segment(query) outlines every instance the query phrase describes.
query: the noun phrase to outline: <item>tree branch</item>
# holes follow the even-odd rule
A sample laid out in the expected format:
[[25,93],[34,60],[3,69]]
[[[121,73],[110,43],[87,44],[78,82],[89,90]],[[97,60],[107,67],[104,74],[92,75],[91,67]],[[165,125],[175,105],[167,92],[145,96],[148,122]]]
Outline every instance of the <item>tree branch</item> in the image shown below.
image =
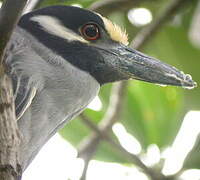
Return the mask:
[[[127,83],[123,83],[122,85],[119,83],[115,83],[117,84],[113,85],[112,92],[110,99],[109,107],[104,118],[103,119],[100,124],[99,127],[100,131],[96,126],[96,129],[98,133],[94,132],[93,133],[93,134],[86,139],[79,145],[78,156],[84,159],[85,162],[87,166],[85,167],[82,175],[82,179],[80,180],[84,180],[83,176],[84,177],[86,176],[87,168],[89,162],[93,155],[96,151],[97,147],[99,144],[102,136],[107,133],[115,122],[119,120],[123,103],[121,100],[125,98],[123,98],[125,95],[125,88],[127,85]],[[87,118],[84,115],[81,115],[82,119]],[[88,125],[90,124],[91,126],[90,122]],[[94,124],[93,127],[94,129]],[[101,137],[100,135],[101,133]]]
[[110,137],[109,132],[105,131],[102,134],[102,130],[97,127],[90,119],[83,114],[81,114],[81,120],[89,127],[98,135],[99,141],[101,140],[105,140],[106,141],[111,145],[121,152],[126,159],[130,162],[135,164],[140,168],[148,175],[154,180],[158,180],[162,179],[163,180],[168,178],[161,174],[162,173],[155,172],[155,170],[148,167],[142,162],[138,156],[133,154],[129,152],[125,149],[118,143],[117,143]]
[[21,175],[21,169],[19,163],[18,156],[19,158],[19,150],[20,138],[16,120],[15,113],[15,109],[13,99],[13,95],[12,88],[10,80],[6,75],[0,77],[0,85],[1,89],[0,98],[0,179],[3,180],[18,180]]
[[[108,132],[113,125],[113,124],[119,120],[123,103],[122,100],[125,95],[125,88],[127,85],[127,83],[123,83],[122,85],[119,83],[114,84],[112,90],[112,96],[111,94],[109,106],[104,118],[102,120],[99,125],[99,129],[100,131],[99,133],[103,135],[104,133]],[[97,144],[96,142],[99,142],[99,134],[93,133],[93,134],[82,142],[79,147],[79,157],[83,158],[88,156],[89,150],[90,149],[94,147],[94,144],[98,145]],[[80,117],[84,118],[85,117],[84,115],[80,116]]]
[[19,153],[20,137],[15,115],[15,109],[12,88],[12,84],[10,78],[5,74],[6,66],[5,68],[3,62],[6,57],[6,51],[6,47],[10,38],[14,28],[18,20],[27,1],[27,0],[16,1],[10,0],[6,0],[3,4],[0,11],[0,149],[0,180],[17,180],[21,179],[21,167],[19,161]]
[[1,63],[2,63],[7,43],[9,40],[13,30],[21,14],[23,9],[26,4],[27,0],[19,0],[15,1],[11,0],[6,0],[2,5],[0,12],[0,49],[0,57]]
[[[137,3],[141,3],[141,0],[133,0],[135,1],[131,0],[106,0],[102,1],[98,1],[92,4],[89,9],[95,11],[104,15],[105,16],[106,16],[112,12],[116,10],[119,11],[126,11],[130,9],[131,7],[135,7],[139,4]],[[146,0],[142,0],[144,1]]]

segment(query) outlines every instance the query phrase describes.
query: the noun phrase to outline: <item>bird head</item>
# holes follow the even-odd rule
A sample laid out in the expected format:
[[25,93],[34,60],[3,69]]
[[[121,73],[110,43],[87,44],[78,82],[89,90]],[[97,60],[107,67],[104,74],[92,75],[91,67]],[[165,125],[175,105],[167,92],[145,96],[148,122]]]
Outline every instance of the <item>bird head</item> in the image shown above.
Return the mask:
[[87,72],[93,76],[101,85],[110,82],[122,80],[135,79],[158,84],[179,86],[191,88],[197,85],[192,79],[190,75],[187,75],[173,67],[154,58],[144,54],[132,48],[128,47],[128,40],[127,35],[121,28],[104,17],[91,11],[80,8],[69,6],[51,6],[28,13],[21,18],[18,25],[25,30],[38,40],[41,43],[58,55],[63,57],[65,60],[81,70]]

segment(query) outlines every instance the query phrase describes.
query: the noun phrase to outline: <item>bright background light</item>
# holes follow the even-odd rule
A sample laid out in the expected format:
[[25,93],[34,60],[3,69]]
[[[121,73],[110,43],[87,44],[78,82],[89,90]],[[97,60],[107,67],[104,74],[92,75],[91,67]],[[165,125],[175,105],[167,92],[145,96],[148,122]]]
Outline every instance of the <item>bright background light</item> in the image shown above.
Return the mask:
[[23,175],[23,176],[22,180],[36,180],[36,179],[40,180],[44,179],[53,180],[67,180],[69,177],[74,180],[78,180],[81,175],[81,171],[82,171],[84,165],[82,160],[76,158],[77,154],[77,150],[68,143],[59,135],[57,134],[51,138],[41,150],[34,160],[30,165]]
[[156,144],[152,144],[150,145],[149,145],[147,149],[147,153],[142,155],[142,161],[148,166],[153,166],[158,163],[159,163],[160,159],[160,150]]
[[[82,159],[76,158],[77,152],[75,148],[71,146],[68,142],[63,139],[60,135],[56,134],[53,138],[50,139],[42,149],[29,167],[25,172],[22,180],[30,180],[41,179],[56,180],[54,179],[65,180],[69,179],[72,180],[79,180],[83,169],[84,163]],[[182,166],[184,160],[186,156],[190,151],[194,145],[197,137],[200,132],[200,111],[191,111],[186,114],[180,130],[171,148],[167,148],[162,154],[156,144],[150,145],[147,149],[147,153],[142,155],[142,160],[146,165],[150,166],[154,165],[160,161],[160,157],[165,158],[166,160],[163,171],[164,174],[168,175],[176,173]],[[109,163],[97,161],[92,160],[89,165],[87,176],[87,180],[99,180],[103,179],[128,180],[134,179],[141,180],[148,180],[147,176],[134,167],[128,167],[120,164],[114,163]],[[130,152],[134,154],[141,153],[141,146],[139,142],[133,136],[128,133],[123,125],[118,123],[113,126],[113,130],[122,146]],[[200,170],[194,170],[190,169],[183,172],[180,177],[180,180],[200,180]]]
[[139,154],[141,151],[141,146],[138,140],[133,136],[127,132],[124,126],[120,123],[116,123],[113,127],[113,129],[112,127],[114,133],[117,137],[121,145],[129,152],[135,154]]
[[81,8],[84,7],[80,4],[73,4],[71,5],[77,7]]
[[134,167],[126,166],[128,167],[115,163],[108,163],[96,161],[92,160],[89,166],[88,174],[87,176],[87,180],[135,180],[148,180],[147,176],[142,173],[143,172],[138,171],[138,169]]
[[152,20],[152,15],[150,11],[148,9],[144,8],[133,8],[135,9],[131,9],[128,13],[128,18],[131,23],[136,26],[143,26],[149,24]]
[[[40,180],[44,179],[53,180],[68,180],[66,179],[75,180],[79,180],[82,172],[84,163],[81,159],[76,159],[77,151],[59,135],[57,134],[50,139],[42,149],[26,171],[23,176],[22,180],[36,180],[36,179]],[[87,177],[87,180],[102,180],[102,179],[106,180],[110,179],[119,180],[130,180],[134,179],[141,180],[148,180],[147,176],[134,167],[126,166],[115,163],[109,163],[97,161],[92,160],[89,166]]]
[[180,179],[181,180],[200,180],[200,170],[198,169],[190,169],[185,171],[181,174]]
[[100,111],[102,108],[102,103],[99,97],[97,96],[96,96],[93,101],[89,104],[87,108],[91,109],[95,111]]
[[185,116],[182,124],[178,134],[171,148],[170,147],[166,153],[165,151],[165,155],[166,161],[164,165],[163,173],[167,175],[174,174],[179,171],[182,167],[184,160],[189,152],[190,152],[194,145],[197,137],[200,132],[200,111],[189,111]]

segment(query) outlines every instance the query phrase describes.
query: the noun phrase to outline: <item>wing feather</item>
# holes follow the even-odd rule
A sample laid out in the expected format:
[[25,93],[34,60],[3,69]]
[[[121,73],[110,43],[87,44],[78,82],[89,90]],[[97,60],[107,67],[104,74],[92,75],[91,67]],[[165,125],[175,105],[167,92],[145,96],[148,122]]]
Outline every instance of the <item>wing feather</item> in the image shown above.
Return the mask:
[[30,106],[32,101],[36,94],[36,88],[30,85],[30,81],[28,77],[17,77],[16,75],[12,75],[12,80],[14,93],[15,103],[16,114],[17,120],[21,118],[21,117],[25,112],[29,106]]

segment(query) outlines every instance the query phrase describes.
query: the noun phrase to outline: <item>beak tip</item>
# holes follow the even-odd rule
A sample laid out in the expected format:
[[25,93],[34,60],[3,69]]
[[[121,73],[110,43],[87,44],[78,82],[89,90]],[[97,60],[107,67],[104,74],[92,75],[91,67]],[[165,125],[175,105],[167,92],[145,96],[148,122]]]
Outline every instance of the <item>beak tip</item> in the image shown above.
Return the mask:
[[119,46],[121,47],[117,49],[117,53],[119,53],[121,58],[119,63],[121,70],[122,71],[127,74],[128,77],[139,80],[157,84],[164,86],[167,85],[178,86],[187,89],[192,89],[198,86],[196,82],[192,80],[192,76],[183,72],[179,70],[174,67],[160,61],[152,57],[148,56],[145,55],[133,49],[126,47],[122,46],[124,47]]
[[193,89],[193,88],[197,87],[197,83],[194,81],[192,79],[191,75],[187,74],[183,76],[185,77],[184,78],[182,82],[181,83],[183,88],[189,89]]
[[188,83],[187,81],[185,84],[185,81],[183,85],[182,83],[182,87],[186,89],[192,89],[196,87],[197,87],[197,83],[193,81],[193,82]]

